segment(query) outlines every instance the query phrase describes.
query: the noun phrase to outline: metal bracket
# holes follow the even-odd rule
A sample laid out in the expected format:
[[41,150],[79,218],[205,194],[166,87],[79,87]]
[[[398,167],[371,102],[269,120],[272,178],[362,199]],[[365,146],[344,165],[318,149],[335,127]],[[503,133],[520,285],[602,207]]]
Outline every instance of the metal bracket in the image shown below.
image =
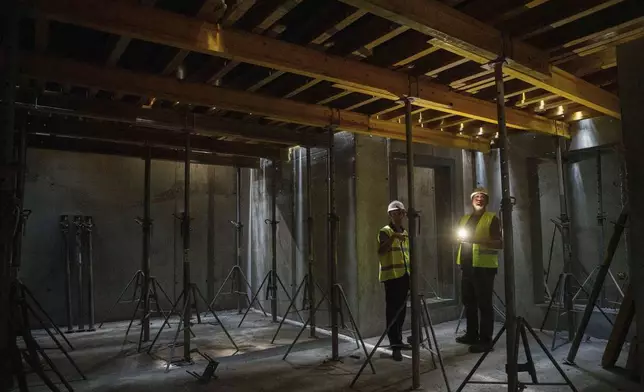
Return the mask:
[[228,221],[236,228],[243,228],[244,226],[243,222],[237,222],[232,220]]
[[276,220],[275,221],[270,219],[265,219],[265,224],[277,225],[281,222]]
[[192,371],[186,370],[186,372],[196,378],[198,382],[204,384],[208,383],[212,379],[218,379],[218,377],[214,374],[216,370],[220,363],[216,361],[208,355],[197,350],[196,352],[207,360],[208,364],[205,369],[202,375]]
[[417,98],[410,96],[408,96],[404,95],[394,102],[397,104],[404,104],[407,102],[413,103]]
[[326,218],[332,222],[336,222],[336,223],[340,221],[340,220],[337,214],[333,213],[328,213]]
[[26,228],[26,226],[28,219],[30,216],[32,212],[32,210],[28,209],[23,209],[21,212],[20,218],[22,222],[22,235],[25,236]]

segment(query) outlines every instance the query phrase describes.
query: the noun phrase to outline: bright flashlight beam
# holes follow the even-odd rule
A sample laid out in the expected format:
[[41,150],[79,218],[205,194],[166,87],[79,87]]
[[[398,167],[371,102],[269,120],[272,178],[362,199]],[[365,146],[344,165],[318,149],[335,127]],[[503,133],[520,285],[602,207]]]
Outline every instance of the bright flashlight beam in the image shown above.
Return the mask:
[[468,237],[468,233],[466,229],[464,228],[459,228],[457,232],[457,235],[459,239],[463,240],[467,238]]

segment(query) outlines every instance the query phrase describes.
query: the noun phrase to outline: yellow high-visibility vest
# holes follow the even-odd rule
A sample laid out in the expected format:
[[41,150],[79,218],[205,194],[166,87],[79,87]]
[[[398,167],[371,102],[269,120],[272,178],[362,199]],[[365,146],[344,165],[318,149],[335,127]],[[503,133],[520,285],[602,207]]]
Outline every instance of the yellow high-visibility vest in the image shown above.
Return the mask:
[[[380,266],[379,279],[382,282],[393,279],[399,278],[410,272],[409,243],[408,234],[406,230],[401,233],[406,236],[404,240],[394,239],[391,246],[390,250],[386,253],[379,255]],[[388,225],[382,228],[379,233],[382,232],[391,237],[395,231]]]
[[[488,248],[475,243],[477,242],[486,241],[491,240],[490,233],[490,228],[496,214],[489,212],[485,212],[481,217],[476,227],[472,240],[473,244],[472,257],[472,267],[493,268],[498,268],[498,249]],[[471,214],[467,214],[460,219],[459,228],[464,228],[471,216]],[[458,250],[457,263],[459,266],[461,263],[461,245]]]

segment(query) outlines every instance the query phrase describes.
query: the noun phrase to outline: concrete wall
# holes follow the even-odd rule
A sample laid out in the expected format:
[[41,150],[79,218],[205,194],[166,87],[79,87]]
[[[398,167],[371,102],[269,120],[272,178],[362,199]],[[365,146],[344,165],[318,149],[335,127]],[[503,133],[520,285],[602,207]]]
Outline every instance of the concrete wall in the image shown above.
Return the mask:
[[[64,264],[62,253],[62,239],[58,224],[60,214],[79,214],[92,216],[96,225],[93,231],[96,321],[129,319],[133,305],[119,305],[108,315],[109,309],[129,280],[141,266],[141,228],[133,219],[142,215],[143,179],[144,163],[141,159],[29,149],[25,207],[33,211],[28,223],[23,244],[23,265],[21,276],[54,319],[63,324],[65,319]],[[190,257],[192,264],[192,278],[206,295],[219,287],[233,263],[233,230],[229,221],[235,219],[235,173],[233,168],[192,165],[192,243]],[[151,270],[172,298],[178,296],[181,290],[182,275],[181,264],[182,247],[179,221],[172,215],[183,211],[183,167],[181,163],[153,161],[151,175],[151,213],[154,223],[152,234]],[[214,259],[208,260],[208,207],[214,208],[214,237],[210,239],[214,252]],[[213,264],[214,280],[207,283],[208,262]],[[236,301],[224,300],[217,305],[224,308],[236,306]]]
[[[511,194],[516,200],[513,211],[513,223],[516,291],[517,308],[519,315],[525,316],[534,325],[541,324],[544,309],[534,305],[544,302],[543,272],[547,267],[554,225],[550,219],[558,219],[560,215],[557,168],[554,159],[555,143],[553,138],[526,134],[514,134],[510,139],[510,174]],[[575,274],[582,282],[602,258],[601,249],[605,248],[612,233],[611,221],[616,220],[621,208],[621,185],[620,176],[621,156],[614,145],[619,139],[619,123],[605,118],[584,121],[573,128],[573,137],[570,143],[570,152],[565,155],[565,182],[568,198],[568,211],[571,221],[571,237]],[[500,179],[498,150],[494,150],[489,154],[475,154],[475,162],[485,162],[485,172],[477,171],[477,182],[488,187],[491,194],[490,210],[500,210]],[[606,217],[603,244],[597,222],[597,172],[596,159],[598,151],[602,152],[602,186],[603,206]],[[563,268],[561,237],[558,231],[555,236],[548,287],[552,291]],[[618,273],[627,271],[627,257],[623,239],[614,260],[612,269],[617,278]],[[605,321],[593,318],[590,328],[592,336],[604,336],[610,326]],[[608,307],[616,305],[609,302],[620,299],[612,281],[605,284],[605,292],[608,299],[602,304]],[[496,291],[504,296],[503,259],[496,283]]]
[[[294,149],[289,162],[283,162],[280,166],[277,189],[278,219],[278,273],[291,296],[307,272],[307,244],[306,221],[308,216],[306,197],[306,154],[304,149]],[[348,298],[352,311],[358,307],[356,282],[357,278],[355,210],[354,168],[355,156],[355,145],[354,134],[340,133],[335,136],[335,161],[336,213],[338,217],[337,276]],[[250,251],[248,259],[249,277],[252,281],[254,292],[258,289],[262,280],[270,268],[272,254],[270,245],[271,237],[270,227],[263,222],[270,217],[271,190],[270,186],[272,166],[268,162],[266,167],[251,173],[250,201],[251,217],[249,224],[251,232],[249,240]],[[311,153],[311,198],[313,225],[313,272],[315,280],[325,292],[329,291],[329,284],[327,264],[327,193],[326,188],[327,154],[325,149],[313,149]],[[289,303],[288,298],[280,287],[279,294],[278,313],[281,318]],[[327,305],[323,304],[317,316],[317,324],[325,327],[328,323]],[[271,306],[262,293],[261,302],[268,312]],[[322,298],[319,289],[315,294],[317,299]],[[302,303],[301,298],[297,302],[299,309]],[[304,318],[309,312],[301,312]],[[292,318],[298,319],[296,315],[291,314]]]

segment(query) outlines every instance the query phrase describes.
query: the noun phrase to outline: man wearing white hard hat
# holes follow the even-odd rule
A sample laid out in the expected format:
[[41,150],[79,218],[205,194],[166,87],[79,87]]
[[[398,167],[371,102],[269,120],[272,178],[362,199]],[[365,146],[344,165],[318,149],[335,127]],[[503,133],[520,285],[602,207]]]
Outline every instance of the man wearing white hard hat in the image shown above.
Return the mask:
[[486,352],[492,348],[492,343],[494,320],[493,300],[494,280],[498,267],[498,250],[502,248],[501,226],[498,217],[492,212],[487,212],[489,197],[486,188],[477,188],[471,193],[472,212],[462,217],[457,227],[457,238],[460,243],[457,260],[462,272],[461,283],[461,293],[467,321],[466,334],[456,338],[457,342],[470,345],[469,351],[475,353]]
[[406,209],[401,201],[392,201],[389,205],[387,210],[390,220],[389,224],[380,229],[378,237],[379,273],[379,280],[384,283],[386,298],[386,321],[388,326],[393,322],[392,326],[387,333],[393,353],[393,360],[402,361],[401,349],[410,349],[409,345],[403,343],[402,332],[406,311],[406,300],[410,285],[410,273],[409,242],[408,234],[403,226],[403,222],[406,215]]

